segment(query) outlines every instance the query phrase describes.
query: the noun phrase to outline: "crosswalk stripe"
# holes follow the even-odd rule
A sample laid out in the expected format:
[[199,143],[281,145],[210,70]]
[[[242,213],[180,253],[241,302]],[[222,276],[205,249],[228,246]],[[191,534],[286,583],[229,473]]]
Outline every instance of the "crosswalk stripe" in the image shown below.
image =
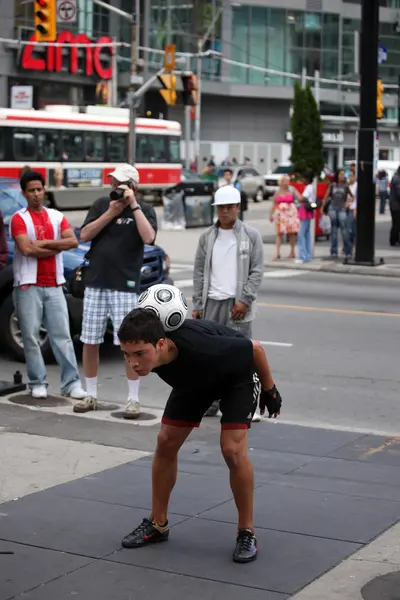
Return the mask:
[[286,278],[303,275],[305,274],[305,271],[296,270],[288,269],[275,269],[277,270],[273,270],[265,272],[263,276],[265,278]]

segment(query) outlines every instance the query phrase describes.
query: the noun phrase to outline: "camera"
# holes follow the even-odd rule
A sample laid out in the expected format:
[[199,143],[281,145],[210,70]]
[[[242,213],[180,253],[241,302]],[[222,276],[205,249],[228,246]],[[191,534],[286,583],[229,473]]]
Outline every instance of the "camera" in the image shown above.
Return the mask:
[[[123,188],[117,187],[117,188],[111,191],[110,194],[110,199],[113,200],[123,200],[124,198],[125,189]],[[135,188],[132,182],[128,182],[124,183],[123,181],[121,185],[125,185],[129,188],[134,190]]]
[[124,197],[125,189],[120,188],[116,188],[110,192],[110,199],[113,200],[122,200]]

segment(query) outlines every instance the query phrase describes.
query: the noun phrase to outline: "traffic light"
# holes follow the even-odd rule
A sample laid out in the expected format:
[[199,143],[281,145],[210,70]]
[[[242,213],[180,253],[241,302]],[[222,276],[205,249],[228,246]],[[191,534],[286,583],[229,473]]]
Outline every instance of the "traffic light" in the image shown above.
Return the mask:
[[160,93],[167,105],[176,105],[176,76],[171,74],[162,74],[157,77],[163,87],[160,89]]
[[382,119],[384,115],[384,109],[383,98],[382,98],[384,90],[384,86],[383,86],[381,78],[379,78],[377,82],[377,119]]
[[198,100],[197,89],[198,91],[197,81],[197,77],[191,73],[188,73],[181,76],[183,88],[182,99],[183,97],[183,104],[186,106],[193,106],[197,105]]
[[56,41],[57,34],[56,27],[56,0],[34,0],[34,20],[36,40],[38,42],[51,42]]

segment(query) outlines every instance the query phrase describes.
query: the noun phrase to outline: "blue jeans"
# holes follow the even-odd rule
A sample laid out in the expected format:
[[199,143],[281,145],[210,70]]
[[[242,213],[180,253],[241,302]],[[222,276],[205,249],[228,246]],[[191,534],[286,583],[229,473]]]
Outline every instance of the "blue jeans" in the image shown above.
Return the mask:
[[350,250],[352,251],[354,248],[355,241],[356,237],[356,226],[357,224],[356,219],[354,215],[354,210],[350,209],[347,214],[347,227],[348,231],[349,239]]
[[67,304],[62,287],[38,287],[32,285],[25,289],[19,287],[14,289],[14,304],[16,308],[23,343],[30,389],[36,386],[47,386],[47,374],[39,343],[39,332],[42,321],[47,330],[52,349],[61,371],[61,392],[67,394],[80,384],[80,378],[74,349],[70,334]]
[[386,204],[388,195],[386,189],[385,191],[381,191],[379,192],[380,202],[380,214],[384,214],[385,212]]
[[306,219],[300,221],[300,230],[298,236],[299,258],[304,261],[308,262],[312,261],[311,246],[311,236],[310,227],[311,219]]
[[331,220],[331,256],[338,256],[338,230],[341,230],[346,257],[351,257],[351,249],[349,241],[349,235],[347,217],[347,213],[345,209],[341,209],[329,207],[329,216]]

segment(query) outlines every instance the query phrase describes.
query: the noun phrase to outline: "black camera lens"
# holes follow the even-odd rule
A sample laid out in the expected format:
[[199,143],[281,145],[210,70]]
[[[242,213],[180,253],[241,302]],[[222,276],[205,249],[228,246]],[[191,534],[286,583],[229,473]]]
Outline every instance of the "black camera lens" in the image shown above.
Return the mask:
[[120,188],[116,188],[116,189],[111,191],[110,194],[110,199],[113,200],[119,200],[123,199],[125,191],[125,190]]

